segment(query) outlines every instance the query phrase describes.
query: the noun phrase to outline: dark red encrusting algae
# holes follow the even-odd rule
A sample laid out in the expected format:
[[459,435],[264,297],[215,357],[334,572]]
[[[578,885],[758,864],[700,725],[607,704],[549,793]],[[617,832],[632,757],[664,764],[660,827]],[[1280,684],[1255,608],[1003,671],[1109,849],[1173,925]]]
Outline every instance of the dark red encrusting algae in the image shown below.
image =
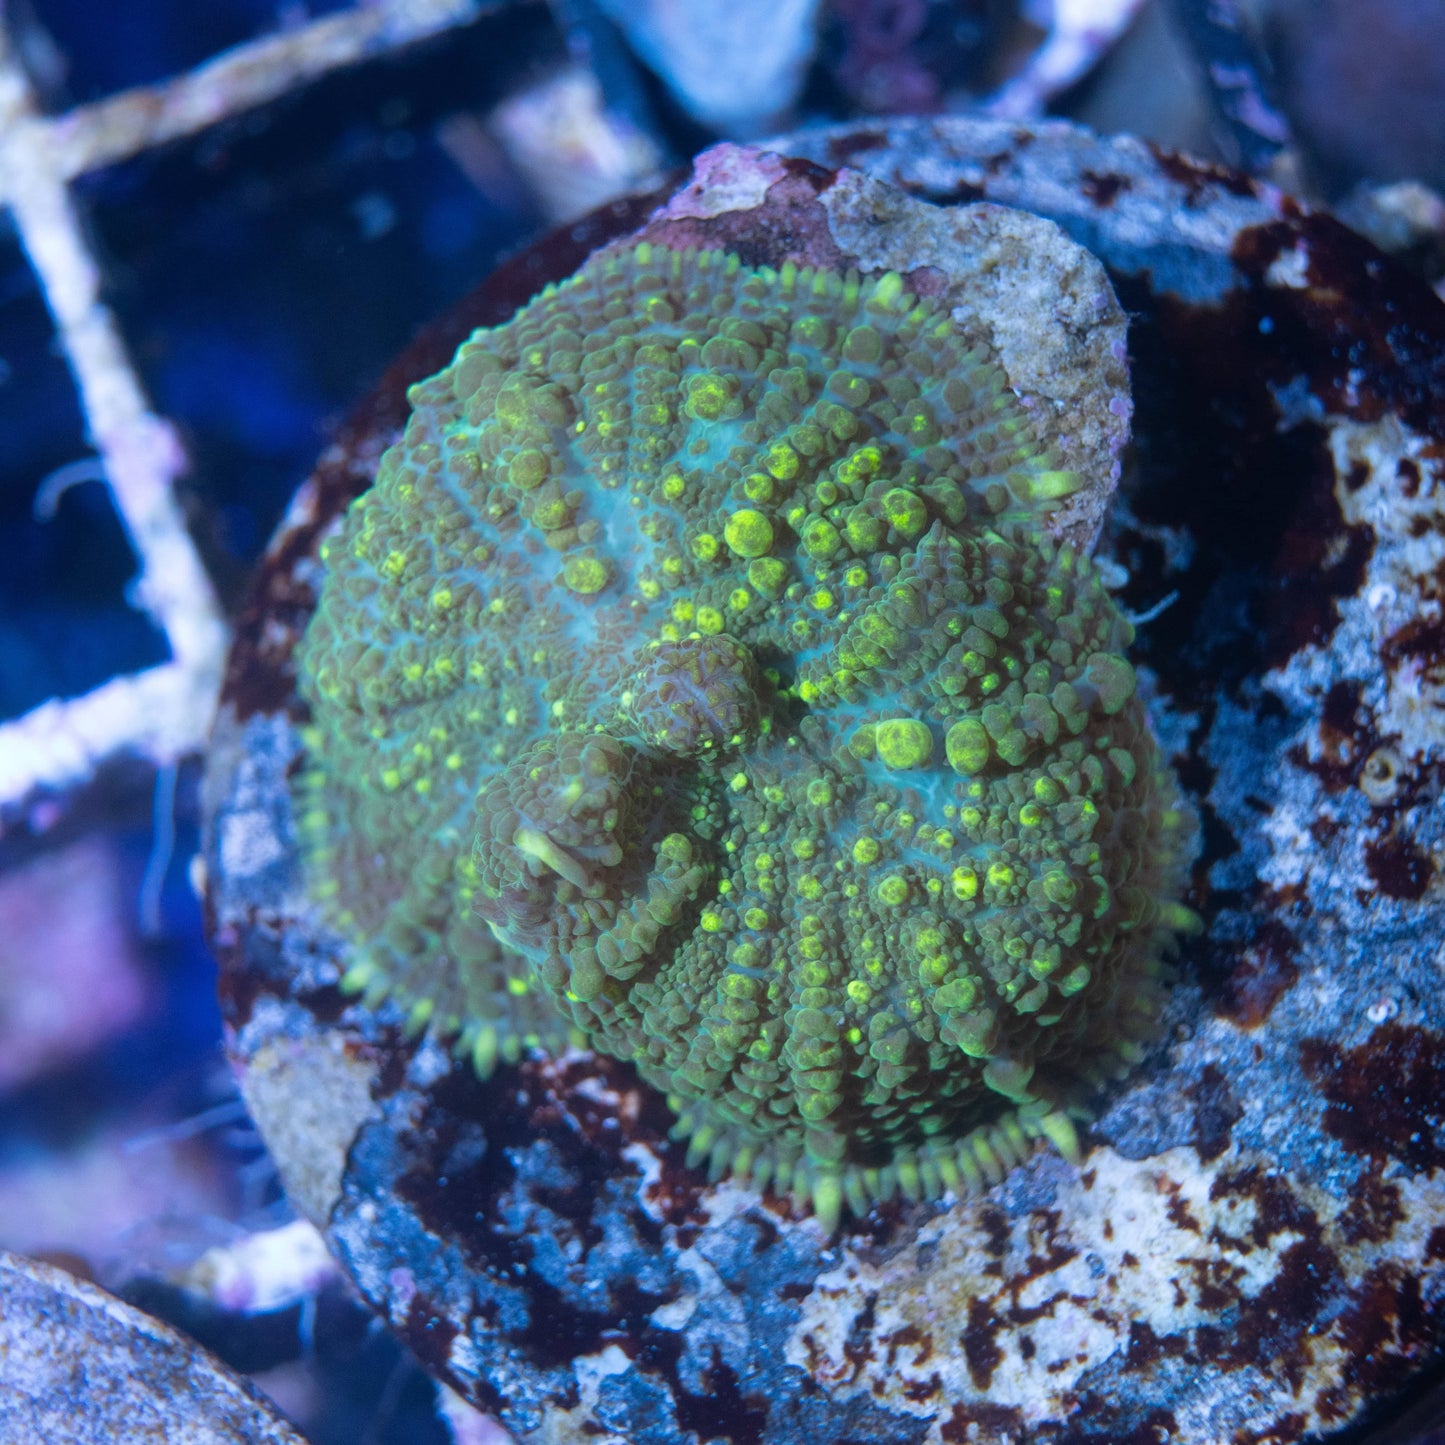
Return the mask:
[[1413,1171],[1433,1170],[1445,1165],[1445,1036],[1436,1031],[1391,1021],[1377,1026],[1362,1044],[1347,1050],[1327,1040],[1307,1040],[1301,1049],[1301,1062],[1327,1102],[1322,1121],[1324,1130],[1356,1155],[1397,1159]]

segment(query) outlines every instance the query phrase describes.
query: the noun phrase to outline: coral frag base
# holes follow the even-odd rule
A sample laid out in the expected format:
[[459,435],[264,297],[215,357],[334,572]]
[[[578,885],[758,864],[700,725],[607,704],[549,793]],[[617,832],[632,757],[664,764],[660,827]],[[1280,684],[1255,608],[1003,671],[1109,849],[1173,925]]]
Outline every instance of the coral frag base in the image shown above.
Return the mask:
[[[787,1203],[686,1169],[663,1102],[625,1067],[582,1053],[502,1067],[485,1085],[437,1045],[407,1040],[400,1012],[361,1010],[337,988],[344,961],[303,895],[287,775],[301,756],[291,654],[314,599],[318,534],[364,484],[403,417],[401,386],[436,369],[472,325],[495,322],[594,246],[637,227],[657,198],[605,214],[505,269],[394,373],[304,488],[268,558],[234,655],[208,777],[208,898],[235,1063],[294,1201],[318,1223],[364,1293],[430,1367],[526,1439],[648,1442],[1172,1442],[1288,1445],[1359,1422],[1433,1368],[1445,1285],[1445,1076],[1440,808],[1445,556],[1445,308],[1427,288],[1336,223],[1233,174],[1070,128],[945,121],[856,126],[788,138],[788,161],[725,148],[709,153],[670,216],[697,243],[731,250],[824,247],[870,266],[879,216],[860,202],[859,170],[937,208],[987,200],[1044,214],[1102,260],[1129,313],[1136,446],[1099,549],[1127,569],[1124,604],[1147,615],[1134,651],[1156,696],[1155,720],[1204,825],[1191,900],[1208,921],[1169,1003],[1166,1039],[1104,1102],[1080,1168],[1041,1152],[984,1195],[945,1207],[890,1202],[831,1237]],[[1092,444],[1106,474],[1123,438],[1102,425]],[[1102,496],[1074,522],[1086,540],[1104,511]]]

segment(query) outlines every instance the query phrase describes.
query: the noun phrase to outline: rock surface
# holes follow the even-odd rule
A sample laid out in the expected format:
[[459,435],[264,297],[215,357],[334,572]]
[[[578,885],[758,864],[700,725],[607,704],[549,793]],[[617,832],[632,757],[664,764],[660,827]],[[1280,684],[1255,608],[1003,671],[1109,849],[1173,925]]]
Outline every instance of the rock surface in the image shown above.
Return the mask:
[[164,1441],[168,1445],[301,1445],[305,1443],[252,1388],[189,1340],[149,1316],[55,1267],[0,1251],[0,1441],[5,1445],[107,1445],[116,1441]]
[[[431,372],[472,325],[495,319],[641,217],[620,212],[497,275],[452,326],[411,356],[313,478],[272,550],[234,659],[209,774],[209,899],[235,1058],[283,1172],[368,1298],[431,1367],[527,1440],[940,1442],[1298,1442],[1379,1410],[1431,1361],[1445,1313],[1445,1091],[1441,855],[1445,407],[1445,306],[1344,228],[1234,174],[1072,129],[942,121],[856,126],[785,141],[790,159],[715,151],[709,177],[648,224],[694,228],[712,244],[826,248],[863,258],[870,186],[850,166],[940,211],[939,236],[968,239],[963,202],[991,201],[1043,214],[1103,261],[1130,315],[1136,448],[1101,541],[1137,611],[1159,728],[1205,825],[1192,899],[1209,927],[1186,956],[1164,1043],[1104,1104],[1081,1170],[1041,1154],[985,1196],[948,1207],[888,1205],[832,1240],[782,1203],[683,1169],[664,1104],[623,1067],[582,1054],[529,1060],[483,1085],[435,1046],[407,1043],[397,1013],[364,1014],[336,990],[342,962],[303,898],[286,777],[300,753],[289,656],[311,604],[317,535],[365,479],[402,416],[398,383]],[[348,1102],[301,1127],[282,1068],[298,1079],[341,1076]],[[1078,434],[1113,465],[1124,435],[1102,416]],[[1009,376],[1025,392],[1032,348],[1019,336]]]

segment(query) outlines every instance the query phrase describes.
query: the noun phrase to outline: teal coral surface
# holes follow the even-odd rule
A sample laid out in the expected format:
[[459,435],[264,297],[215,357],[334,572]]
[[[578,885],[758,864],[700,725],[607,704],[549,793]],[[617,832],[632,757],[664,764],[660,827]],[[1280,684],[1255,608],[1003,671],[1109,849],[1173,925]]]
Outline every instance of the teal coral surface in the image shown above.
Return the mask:
[[696,1161],[810,1201],[826,1226],[899,1188],[913,1197],[985,1185],[1045,1136],[1072,1154],[1076,1113],[1092,1087],[1136,1058],[1158,1015],[1163,955],[1192,917],[1177,901],[1189,831],[1124,655],[1133,633],[1085,558],[1048,538],[1042,523],[1075,484],[987,351],[896,277],[746,268],[730,255],[646,247],[595,259],[499,327],[474,334],[444,371],[412,388],[409,425],[322,554],[327,576],[299,656],[311,762],[297,789],[314,895],[354,948],[348,987],[401,1000],[415,1025],[456,1041],[483,1074],[526,1048],[583,1044],[630,1063],[667,1095]]

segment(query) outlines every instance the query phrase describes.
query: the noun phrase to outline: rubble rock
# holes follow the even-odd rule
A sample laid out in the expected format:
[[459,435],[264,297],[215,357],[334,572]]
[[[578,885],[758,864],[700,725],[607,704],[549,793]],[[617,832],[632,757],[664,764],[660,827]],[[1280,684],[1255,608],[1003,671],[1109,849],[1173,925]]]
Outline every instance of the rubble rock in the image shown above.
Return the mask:
[[173,1329],[56,1267],[0,1251],[0,1445],[109,1445],[116,1441],[164,1440],[169,1445],[304,1445],[303,1441],[248,1384]]

